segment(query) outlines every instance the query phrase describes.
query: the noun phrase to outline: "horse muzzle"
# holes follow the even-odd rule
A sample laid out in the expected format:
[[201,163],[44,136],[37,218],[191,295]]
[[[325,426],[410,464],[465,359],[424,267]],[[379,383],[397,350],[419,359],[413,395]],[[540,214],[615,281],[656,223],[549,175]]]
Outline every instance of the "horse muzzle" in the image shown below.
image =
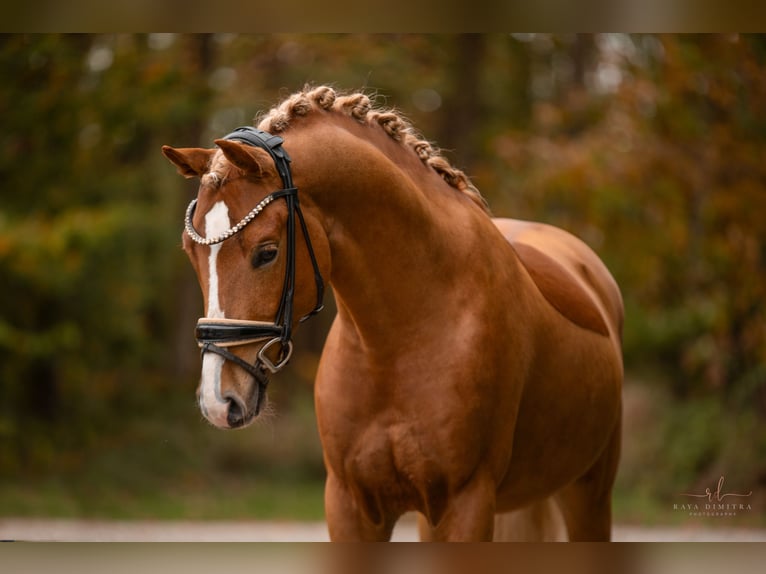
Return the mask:
[[[194,331],[203,359],[206,353],[212,353],[238,366],[252,377],[253,386],[246,398],[235,392],[220,388],[222,383],[218,379],[215,396],[226,405],[226,422],[229,428],[237,428],[247,425],[259,414],[266,400],[266,392],[269,381],[268,373],[275,373],[282,369],[290,359],[293,347],[292,341],[283,341],[283,330],[279,325],[264,322],[219,318],[200,318]],[[263,343],[258,351],[255,362],[251,363],[230,351],[231,347],[257,344]],[[207,410],[201,402],[205,416],[210,419]],[[221,421],[213,422],[218,426],[224,426]],[[221,419],[220,413],[215,419]]]

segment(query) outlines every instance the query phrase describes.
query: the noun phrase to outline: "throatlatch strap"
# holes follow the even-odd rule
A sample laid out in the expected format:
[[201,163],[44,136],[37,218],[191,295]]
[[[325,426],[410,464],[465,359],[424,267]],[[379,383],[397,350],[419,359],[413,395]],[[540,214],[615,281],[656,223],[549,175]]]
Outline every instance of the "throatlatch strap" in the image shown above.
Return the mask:
[[316,303],[314,309],[299,320],[302,322],[319,313],[324,307],[323,301],[324,293],[324,283],[313,248],[312,244],[310,240],[306,223],[296,195],[295,209],[297,214],[313,268],[317,294]]

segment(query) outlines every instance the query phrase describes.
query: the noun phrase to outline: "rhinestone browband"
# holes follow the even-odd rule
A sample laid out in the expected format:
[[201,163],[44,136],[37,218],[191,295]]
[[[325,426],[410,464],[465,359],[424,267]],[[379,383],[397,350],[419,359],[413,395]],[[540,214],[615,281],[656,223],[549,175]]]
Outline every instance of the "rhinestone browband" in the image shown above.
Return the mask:
[[220,243],[226,240],[240,231],[245,227],[270,203],[275,199],[275,194],[270,194],[260,202],[238,223],[226,231],[214,237],[206,238],[199,235],[192,224],[192,219],[197,201],[197,198],[193,199],[186,210],[185,221],[185,229],[190,238],[197,243],[203,245],[212,245]]

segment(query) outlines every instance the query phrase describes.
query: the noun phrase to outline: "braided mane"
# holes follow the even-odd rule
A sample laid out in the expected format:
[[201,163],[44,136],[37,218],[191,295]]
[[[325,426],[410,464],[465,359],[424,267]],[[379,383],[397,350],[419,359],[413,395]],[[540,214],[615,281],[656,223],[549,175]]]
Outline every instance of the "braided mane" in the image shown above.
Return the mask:
[[280,133],[287,129],[295,118],[307,115],[316,109],[338,112],[351,117],[363,124],[380,126],[391,138],[412,149],[422,162],[436,171],[449,185],[463,193],[487,212],[489,212],[486,202],[478,190],[470,181],[464,172],[453,167],[441,153],[415,131],[411,123],[394,110],[375,107],[370,97],[364,93],[339,94],[330,86],[307,87],[301,91],[289,96],[263,116],[257,117],[258,128],[271,133]]

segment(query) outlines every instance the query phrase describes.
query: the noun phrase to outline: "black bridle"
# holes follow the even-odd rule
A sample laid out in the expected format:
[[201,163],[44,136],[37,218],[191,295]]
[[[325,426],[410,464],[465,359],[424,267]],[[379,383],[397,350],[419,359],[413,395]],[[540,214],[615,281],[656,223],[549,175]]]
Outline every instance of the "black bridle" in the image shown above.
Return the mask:
[[[195,335],[202,353],[213,352],[238,365],[250,374],[261,386],[265,385],[264,367],[274,374],[286,365],[292,353],[293,344],[291,339],[295,290],[296,215],[299,222],[313,267],[317,294],[316,305],[312,311],[300,319],[301,323],[323,309],[324,284],[310,239],[305,220],[299,204],[297,188],[293,185],[290,167],[290,157],[282,146],[283,139],[252,127],[240,127],[223,138],[260,148],[268,152],[273,160],[282,181],[283,189],[273,192],[263,199],[245,219],[217,238],[204,238],[199,235],[191,223],[197,199],[191,202],[186,214],[186,232],[196,242],[206,245],[219,243],[236,234],[249,223],[272,201],[283,198],[287,205],[286,235],[287,239],[285,276],[278,310],[273,323],[232,319],[202,318],[198,320]],[[263,340],[267,342],[259,350],[255,364],[251,364],[230,352],[227,347],[247,344]],[[266,352],[277,343],[281,345],[276,361],[271,361]]]

